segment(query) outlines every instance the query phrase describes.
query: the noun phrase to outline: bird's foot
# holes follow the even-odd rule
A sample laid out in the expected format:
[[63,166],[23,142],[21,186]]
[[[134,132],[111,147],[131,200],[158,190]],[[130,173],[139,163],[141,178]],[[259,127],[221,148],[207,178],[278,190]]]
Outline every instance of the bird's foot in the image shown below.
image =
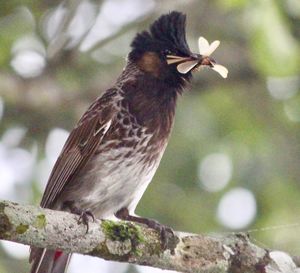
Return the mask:
[[168,226],[162,224],[157,221],[152,219],[142,218],[136,217],[140,219],[138,222],[146,225],[150,228],[154,229],[155,230],[160,234],[161,244],[163,250],[166,250],[169,242],[171,238],[174,238],[174,233],[173,229]]
[[[171,228],[160,223],[155,220],[151,219],[134,216],[130,215],[128,210],[127,208],[123,208],[118,211],[115,215],[118,219],[135,222],[139,223],[144,224],[150,228],[155,230],[156,231],[160,234],[161,244],[162,249],[165,250],[167,249],[170,241],[177,241],[174,232]],[[172,254],[172,248],[174,252],[174,249],[172,247],[171,252]]]
[[89,229],[89,218],[91,218],[94,223],[95,219],[95,218],[92,212],[89,209],[81,211],[80,218],[79,216],[78,222],[79,224],[84,223],[82,224],[86,225],[86,233],[88,233]]
[[63,208],[67,208],[70,212],[74,214],[79,215],[78,224],[79,224],[83,223],[86,227],[86,233],[88,233],[89,229],[89,218],[91,218],[94,223],[95,219],[95,218],[91,210],[87,209],[82,209],[77,206],[76,206],[74,201],[67,201],[63,203]]

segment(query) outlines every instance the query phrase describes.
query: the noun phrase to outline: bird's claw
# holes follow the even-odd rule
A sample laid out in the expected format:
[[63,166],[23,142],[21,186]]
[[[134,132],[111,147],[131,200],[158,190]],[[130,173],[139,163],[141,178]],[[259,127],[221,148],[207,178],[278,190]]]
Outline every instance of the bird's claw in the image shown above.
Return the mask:
[[114,214],[117,218],[122,220],[135,222],[143,224],[154,230],[158,232],[160,236],[161,246],[163,250],[170,249],[172,255],[173,253],[174,255],[174,250],[178,242],[178,239],[171,228],[160,223],[155,220],[151,219],[134,216],[130,215],[128,210],[127,208],[123,208],[118,211]]
[[169,241],[175,236],[173,229],[154,220],[150,219],[149,218],[146,224],[149,228],[151,228],[155,230],[159,233],[161,242],[161,246],[163,250],[166,250],[168,246]]
[[80,215],[79,219],[78,220],[78,224],[79,224],[83,223],[86,227],[86,233],[88,233],[89,229],[89,218],[91,218],[94,223],[95,219],[95,218],[93,214],[90,210],[83,210]]

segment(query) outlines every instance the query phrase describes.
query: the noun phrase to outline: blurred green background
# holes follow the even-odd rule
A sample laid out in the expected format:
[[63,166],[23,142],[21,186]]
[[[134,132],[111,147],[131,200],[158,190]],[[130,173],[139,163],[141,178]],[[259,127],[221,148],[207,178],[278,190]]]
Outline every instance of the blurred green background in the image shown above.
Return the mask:
[[[137,214],[156,219],[176,229],[190,232],[211,234],[258,229],[250,234],[255,243],[263,247],[283,250],[299,256],[300,208],[300,77],[300,0],[189,0],[185,1],[127,0],[72,0],[66,1],[0,0],[0,199],[7,199],[26,204],[38,204],[52,166],[68,134],[85,109],[99,94],[112,85],[124,66],[130,42],[136,32],[148,28],[149,24],[161,14],[174,10],[187,13],[187,37],[191,48],[197,52],[197,40],[200,35],[211,41],[220,40],[221,44],[214,54],[215,58],[229,69],[229,77],[225,80],[209,69],[196,73],[189,91],[179,100],[175,125],[171,139],[158,171],[137,208]],[[161,272],[154,269],[107,262],[78,255],[71,264],[68,273],[87,272],[93,273],[117,272]],[[29,268],[27,261],[28,248],[6,242],[0,242],[0,273],[25,273]]]

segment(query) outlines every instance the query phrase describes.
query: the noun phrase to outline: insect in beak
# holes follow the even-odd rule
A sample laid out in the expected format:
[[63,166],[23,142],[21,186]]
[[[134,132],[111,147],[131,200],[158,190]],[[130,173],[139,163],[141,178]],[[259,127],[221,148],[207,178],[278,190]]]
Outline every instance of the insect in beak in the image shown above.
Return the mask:
[[220,41],[215,41],[210,44],[208,42],[204,37],[200,37],[198,41],[199,51],[200,54],[193,54],[193,56],[187,57],[182,57],[171,55],[167,55],[167,61],[168,65],[178,63],[177,69],[181,74],[185,74],[191,71],[197,70],[203,66],[207,66],[219,73],[223,78],[227,78],[228,72],[227,68],[219,64],[217,64],[215,60],[209,57],[217,48],[220,44]]

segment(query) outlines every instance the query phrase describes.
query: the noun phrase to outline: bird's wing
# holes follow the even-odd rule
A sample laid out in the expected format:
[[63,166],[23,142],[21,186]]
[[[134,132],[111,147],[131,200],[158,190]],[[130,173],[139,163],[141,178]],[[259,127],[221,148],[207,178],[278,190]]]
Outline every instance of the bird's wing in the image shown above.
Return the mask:
[[60,155],[57,160],[51,173],[42,198],[41,205],[43,207],[50,208],[58,195],[61,193],[66,184],[70,182],[72,178],[87,162],[94,153],[106,133],[110,127],[115,113],[115,108],[113,103],[117,98],[117,91],[112,89],[107,91],[104,95],[95,101],[85,113],[80,120],[77,125],[70,134],[64,146]]

